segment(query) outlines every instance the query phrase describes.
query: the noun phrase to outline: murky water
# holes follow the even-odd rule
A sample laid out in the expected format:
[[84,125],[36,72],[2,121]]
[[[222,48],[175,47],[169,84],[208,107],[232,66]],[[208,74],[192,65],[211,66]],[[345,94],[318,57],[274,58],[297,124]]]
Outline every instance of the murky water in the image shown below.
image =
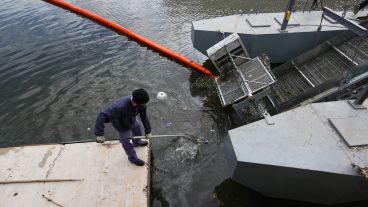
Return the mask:
[[[222,149],[223,137],[230,124],[225,113],[204,107],[205,98],[191,93],[191,71],[129,40],[90,21],[39,0],[2,0],[0,6],[0,147],[40,143],[52,143],[94,139],[92,132],[96,115],[102,109],[121,96],[130,94],[134,88],[147,88],[153,100],[149,104],[149,112],[154,134],[169,134],[186,133],[194,135],[194,139],[174,138],[176,139],[160,138],[153,141],[154,165],[152,179],[152,206],[209,206],[228,205],[267,206],[276,200],[265,198],[256,193],[242,189],[228,179],[229,175]],[[99,0],[84,1],[80,0],[68,1],[103,16],[128,28],[198,62],[204,62],[205,57],[193,49],[190,38],[191,21],[226,15],[253,12],[258,8],[263,12],[283,11],[287,0],[257,1],[191,0],[187,1],[171,0],[128,0],[124,1],[112,0],[105,1]],[[169,93],[169,101],[163,102],[153,99],[160,90]],[[107,137],[116,138],[117,134],[107,126]],[[342,1],[325,1],[335,7],[346,3]],[[302,9],[305,1],[301,1],[296,7]],[[279,201],[280,206],[290,205],[285,201]]]

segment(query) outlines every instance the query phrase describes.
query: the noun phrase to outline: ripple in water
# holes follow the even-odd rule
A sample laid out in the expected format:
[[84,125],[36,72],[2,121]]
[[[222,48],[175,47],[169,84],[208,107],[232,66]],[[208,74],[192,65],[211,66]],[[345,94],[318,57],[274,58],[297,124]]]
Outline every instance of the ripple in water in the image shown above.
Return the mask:
[[[161,160],[161,161],[155,164],[155,168],[160,172],[170,173],[172,175],[179,175],[184,171],[188,170],[195,160],[199,152],[199,147],[198,143],[194,138],[190,139],[187,137],[179,137],[175,138],[158,138],[161,139],[172,139],[170,140],[166,140],[166,143],[162,143],[159,147],[160,149],[160,153],[158,153],[156,159]],[[170,168],[170,172],[166,170]]]

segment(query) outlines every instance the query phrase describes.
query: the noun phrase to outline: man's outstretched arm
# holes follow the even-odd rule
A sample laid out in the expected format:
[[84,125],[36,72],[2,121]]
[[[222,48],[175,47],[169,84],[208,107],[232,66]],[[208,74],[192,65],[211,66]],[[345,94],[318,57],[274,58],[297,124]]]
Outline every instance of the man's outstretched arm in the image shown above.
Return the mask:
[[105,141],[104,134],[104,127],[105,129],[104,123],[110,122],[108,117],[104,112],[100,112],[97,117],[96,120],[95,126],[94,133],[95,134],[97,138],[96,139],[97,142],[103,142]]
[[150,122],[147,116],[146,109],[146,107],[143,107],[140,112],[140,118],[143,124],[145,130],[145,134],[150,134],[151,132],[151,127]]

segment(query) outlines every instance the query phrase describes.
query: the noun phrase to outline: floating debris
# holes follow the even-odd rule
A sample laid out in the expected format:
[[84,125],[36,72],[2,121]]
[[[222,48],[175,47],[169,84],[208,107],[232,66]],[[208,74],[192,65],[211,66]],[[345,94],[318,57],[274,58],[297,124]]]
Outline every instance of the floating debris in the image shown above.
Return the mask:
[[159,92],[157,95],[157,97],[156,97],[158,100],[165,101],[169,98],[168,97],[167,93],[163,92]]
[[173,124],[170,120],[166,125],[166,127],[170,127],[174,125]]
[[368,166],[362,167],[359,166],[359,165],[352,163],[352,167],[357,169],[361,175],[363,175],[367,180],[368,178]]

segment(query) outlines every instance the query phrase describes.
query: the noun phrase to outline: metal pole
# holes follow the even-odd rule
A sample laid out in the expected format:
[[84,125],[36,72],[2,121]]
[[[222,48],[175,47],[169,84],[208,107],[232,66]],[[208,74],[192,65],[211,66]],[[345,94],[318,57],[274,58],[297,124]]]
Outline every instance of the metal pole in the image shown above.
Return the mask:
[[304,13],[306,9],[307,5],[309,1],[310,0],[305,0],[305,1],[302,12]]
[[[174,135],[151,135],[151,138],[157,138],[168,137],[172,137],[170,138],[175,137],[189,137],[190,139],[190,136],[185,134],[178,134]],[[134,136],[136,137],[128,138],[126,139],[145,139],[145,136]]]
[[257,1],[256,12],[256,16],[258,14],[259,10],[259,5],[261,0],[259,0]]
[[291,13],[293,9],[295,2],[295,0],[289,0],[285,13],[283,22],[281,27],[281,31],[285,31],[288,24],[289,20],[291,16]]
[[[192,135],[186,134],[172,134],[170,135],[151,135],[151,138],[165,138],[165,137],[169,138],[182,137],[190,139],[192,138]],[[92,139],[90,140],[83,140],[75,141],[63,142],[59,142],[59,144],[72,144],[81,143],[92,142],[96,142],[96,139]],[[127,138],[125,139],[145,139],[145,136],[133,136],[135,137]],[[110,139],[106,138],[105,142],[109,141],[120,140],[120,138],[114,138]]]

